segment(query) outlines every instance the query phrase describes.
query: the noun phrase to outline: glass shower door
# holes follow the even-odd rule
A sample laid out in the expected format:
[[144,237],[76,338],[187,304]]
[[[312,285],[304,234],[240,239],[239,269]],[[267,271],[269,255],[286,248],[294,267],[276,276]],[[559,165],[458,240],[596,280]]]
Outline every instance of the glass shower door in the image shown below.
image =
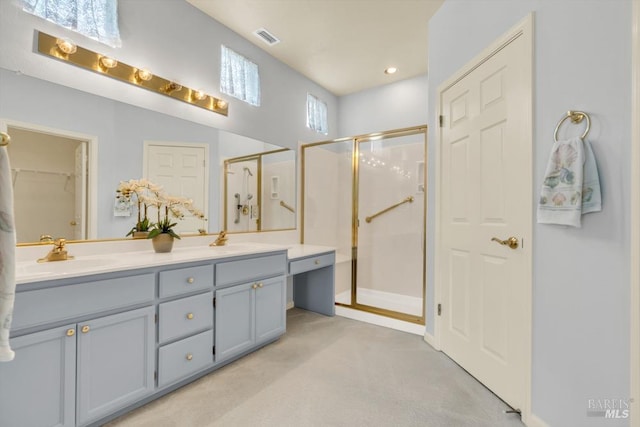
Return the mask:
[[354,239],[355,255],[355,292],[353,304],[359,309],[418,323],[424,323],[424,303],[425,281],[424,253],[425,247],[425,132],[421,131],[413,134],[400,133],[356,140],[355,166],[356,188],[354,211],[356,227]]

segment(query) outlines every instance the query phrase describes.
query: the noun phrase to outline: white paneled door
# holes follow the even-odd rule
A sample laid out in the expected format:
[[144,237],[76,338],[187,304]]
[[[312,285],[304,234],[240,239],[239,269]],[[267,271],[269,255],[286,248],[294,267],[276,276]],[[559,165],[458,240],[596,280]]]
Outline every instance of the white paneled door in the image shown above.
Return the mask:
[[526,400],[530,333],[530,322],[531,244],[530,240],[532,201],[531,178],[531,44],[526,32],[520,32],[513,38],[478,61],[439,92],[442,118],[440,164],[440,186],[439,289],[442,312],[439,323],[441,349],[459,364],[514,408],[522,408]]
[[[207,214],[208,203],[207,198],[207,179],[208,175],[207,164],[207,147],[203,145],[185,144],[167,144],[151,142],[145,142],[144,175],[152,182],[162,186],[165,192],[173,196],[180,196],[192,199],[195,207]],[[177,234],[190,233],[197,233],[199,229],[206,229],[206,222],[191,216],[185,216],[184,220],[179,220],[176,228]],[[152,212],[150,216],[151,221],[157,221],[156,212]]]

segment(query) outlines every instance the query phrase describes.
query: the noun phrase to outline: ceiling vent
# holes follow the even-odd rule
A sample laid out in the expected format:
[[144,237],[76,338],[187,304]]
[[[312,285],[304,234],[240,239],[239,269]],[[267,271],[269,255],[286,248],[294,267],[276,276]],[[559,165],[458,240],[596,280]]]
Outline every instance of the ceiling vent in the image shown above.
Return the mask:
[[280,41],[277,37],[264,28],[261,28],[255,31],[254,30],[254,34],[261,39],[266,43],[271,46],[272,46],[279,43]]

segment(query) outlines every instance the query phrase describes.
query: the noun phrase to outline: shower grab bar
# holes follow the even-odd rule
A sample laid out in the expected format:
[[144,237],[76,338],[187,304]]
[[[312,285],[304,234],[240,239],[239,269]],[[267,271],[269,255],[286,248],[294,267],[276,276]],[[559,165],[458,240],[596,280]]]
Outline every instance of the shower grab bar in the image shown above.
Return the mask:
[[382,210],[372,215],[365,218],[365,222],[369,223],[375,218],[402,205],[406,203],[411,203],[415,200],[413,196],[409,196],[402,201]]
[[280,206],[288,210],[293,213],[295,213],[295,209],[283,201],[280,201]]

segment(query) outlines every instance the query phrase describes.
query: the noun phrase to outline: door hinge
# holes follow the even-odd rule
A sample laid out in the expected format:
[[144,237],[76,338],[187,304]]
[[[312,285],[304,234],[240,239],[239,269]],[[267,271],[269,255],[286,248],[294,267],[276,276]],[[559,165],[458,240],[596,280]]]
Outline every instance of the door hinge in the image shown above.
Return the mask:
[[157,325],[158,321],[158,314],[154,314],[154,323],[156,323]]
[[444,125],[444,117],[443,115],[439,115],[439,127],[443,127]]
[[441,316],[442,310],[442,306],[439,302],[439,304],[437,304],[437,315],[440,316]]

